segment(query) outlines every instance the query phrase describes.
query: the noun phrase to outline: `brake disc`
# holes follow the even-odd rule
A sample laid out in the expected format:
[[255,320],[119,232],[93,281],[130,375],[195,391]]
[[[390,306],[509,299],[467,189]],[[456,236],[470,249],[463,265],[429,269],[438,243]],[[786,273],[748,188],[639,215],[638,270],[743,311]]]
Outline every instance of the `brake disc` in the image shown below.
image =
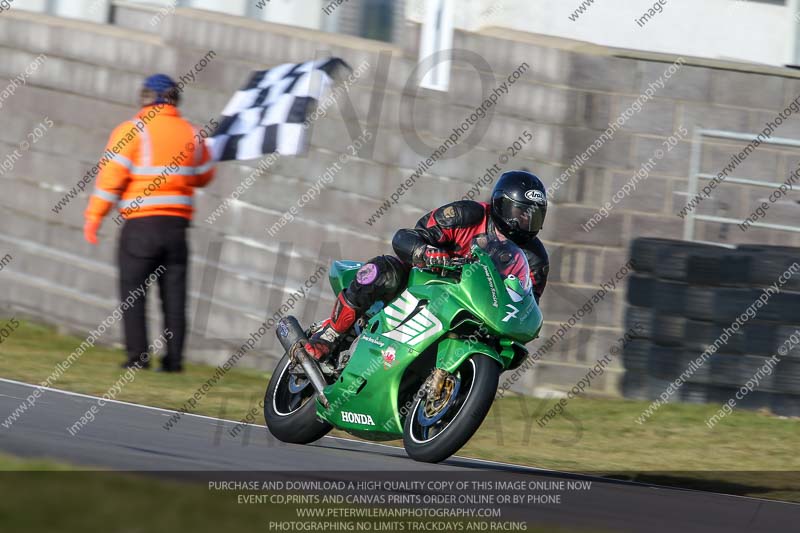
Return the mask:
[[449,373],[442,385],[441,393],[435,398],[427,396],[418,412],[417,421],[421,426],[426,427],[433,425],[441,419],[452,405],[457,397],[460,389],[460,379]]

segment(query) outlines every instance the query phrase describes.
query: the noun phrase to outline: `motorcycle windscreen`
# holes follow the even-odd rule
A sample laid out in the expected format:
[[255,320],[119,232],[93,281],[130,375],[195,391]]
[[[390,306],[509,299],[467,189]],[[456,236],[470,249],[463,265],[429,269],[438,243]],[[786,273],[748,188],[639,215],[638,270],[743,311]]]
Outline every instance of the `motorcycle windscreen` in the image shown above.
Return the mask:
[[488,254],[498,272],[506,282],[506,286],[521,298],[531,293],[532,287],[532,282],[529,263],[524,252],[511,240],[501,240],[495,236],[479,235],[475,240],[475,244]]

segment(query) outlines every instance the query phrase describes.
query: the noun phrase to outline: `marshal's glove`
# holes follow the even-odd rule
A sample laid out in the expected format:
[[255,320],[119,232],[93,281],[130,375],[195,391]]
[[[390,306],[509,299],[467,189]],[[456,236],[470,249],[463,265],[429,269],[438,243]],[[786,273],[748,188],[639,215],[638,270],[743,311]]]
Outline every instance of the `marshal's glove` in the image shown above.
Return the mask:
[[87,219],[85,223],[84,230],[84,236],[86,241],[94,245],[96,245],[98,242],[97,234],[101,225],[102,220],[96,219]]

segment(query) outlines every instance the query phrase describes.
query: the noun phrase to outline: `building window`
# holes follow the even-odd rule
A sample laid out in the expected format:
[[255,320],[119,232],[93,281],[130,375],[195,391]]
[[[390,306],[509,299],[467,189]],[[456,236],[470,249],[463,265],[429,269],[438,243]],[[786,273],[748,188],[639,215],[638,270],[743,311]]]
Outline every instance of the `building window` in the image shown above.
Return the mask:
[[393,42],[394,12],[395,2],[392,0],[364,0],[362,9],[360,35],[366,38],[390,42]]

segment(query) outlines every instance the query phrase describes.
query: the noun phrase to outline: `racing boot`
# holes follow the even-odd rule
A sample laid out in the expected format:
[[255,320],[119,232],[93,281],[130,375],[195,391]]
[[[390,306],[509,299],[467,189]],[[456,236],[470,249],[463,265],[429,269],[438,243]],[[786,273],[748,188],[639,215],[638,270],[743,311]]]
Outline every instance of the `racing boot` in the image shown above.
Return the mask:
[[325,361],[330,355],[336,347],[341,338],[353,325],[358,318],[358,314],[356,310],[346,299],[343,290],[338,296],[331,317],[323,322],[322,326],[308,341],[304,346],[306,353],[319,362]]

